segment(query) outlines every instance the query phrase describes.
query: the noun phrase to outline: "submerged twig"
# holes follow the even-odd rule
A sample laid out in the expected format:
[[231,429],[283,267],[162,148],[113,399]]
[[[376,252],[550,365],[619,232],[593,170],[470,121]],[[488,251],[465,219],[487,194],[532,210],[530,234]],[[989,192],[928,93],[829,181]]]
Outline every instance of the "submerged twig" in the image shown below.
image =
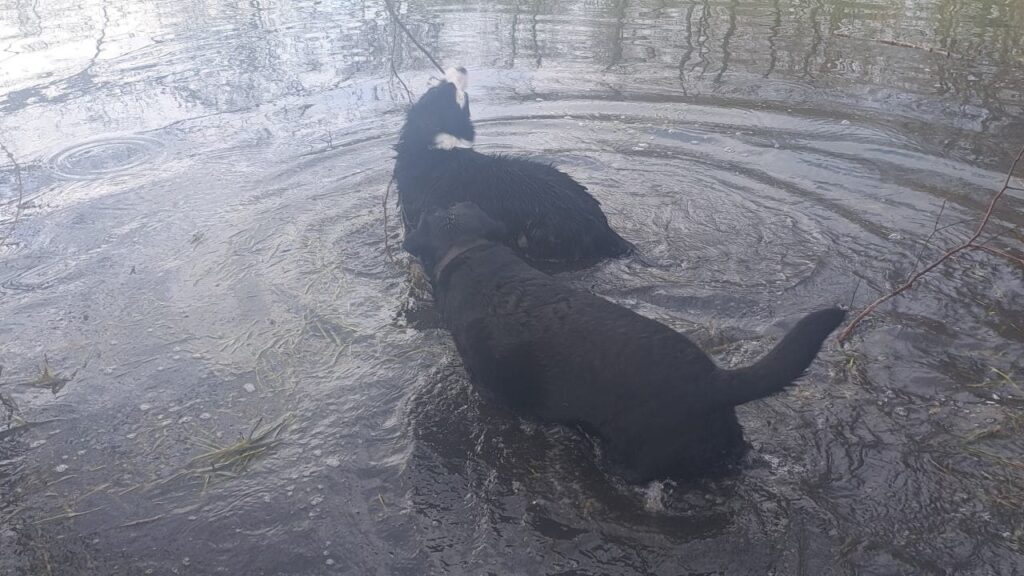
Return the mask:
[[384,225],[384,243],[386,255],[389,261],[394,262],[395,260],[390,248],[388,225],[388,203],[392,186],[395,179],[393,174],[387,186],[383,202],[384,220],[383,227]]
[[939,230],[939,224],[946,207],[948,200],[944,198],[938,214],[935,219],[932,231],[922,244],[920,251],[919,251],[911,271],[912,276],[917,270],[925,251],[931,243],[932,238],[936,235]]
[[444,68],[416,38],[401,20],[399,15],[389,0],[383,0],[385,7],[394,21],[403,31],[413,43],[430,61],[438,70],[442,75],[446,74]]
[[[411,41],[430,61],[441,74],[445,76],[445,70],[435,57],[422,45],[402,21],[398,11],[390,0],[382,0],[393,21],[405,34]],[[394,262],[394,257],[391,251],[388,235],[388,220],[387,205],[394,180],[393,175],[387,187],[384,199],[384,238],[386,255],[389,261]],[[397,33],[392,38],[390,66],[392,75],[396,78],[405,91],[410,103],[415,99],[411,90],[398,73],[395,63],[395,58],[397,43]]]
[[18,198],[15,207],[15,215],[10,228],[7,233],[0,240],[0,247],[4,246],[8,240],[14,233],[21,216],[24,192],[21,166],[11,151],[0,141],[0,150],[2,150],[14,167],[15,184],[18,194]]
[[949,59],[953,52],[937,48],[910,43],[897,40],[883,39],[866,39],[860,38],[847,34],[839,32],[833,32],[834,36],[856,40],[868,41],[891,46],[925,51],[942,55]]
[[840,343],[844,342],[858,325],[880,305],[910,289],[919,279],[952,257],[968,249],[978,249],[1008,257],[1012,260],[1020,262],[1019,258],[976,242],[989,222],[993,211],[997,203],[1010,188],[1010,183],[1017,168],[1024,157],[1024,147],[1022,147],[1008,170],[1004,183],[998,192],[992,197],[985,212],[974,233],[964,242],[948,250],[939,258],[923,269],[915,273],[902,285],[871,303],[852,320],[837,338]]
[[396,64],[396,55],[398,44],[398,27],[395,27],[392,34],[391,45],[391,52],[389,65],[392,76],[396,79],[405,91],[410,104],[413,102],[414,98],[412,91],[401,77],[398,72]]
[[88,514],[105,508],[107,506],[102,506],[80,512],[69,512],[67,513],[49,517],[33,522],[33,524],[40,524],[52,521],[73,519],[74,518]]
[[86,498],[90,496],[108,488],[112,485],[109,481],[106,483],[102,484],[75,498],[75,502],[76,504],[80,502]]
[[141,519],[133,521],[118,525],[118,528],[123,528],[132,527],[156,521],[166,517],[166,514],[162,514],[148,518]]
[[12,519],[23,511],[24,511],[24,507],[17,507],[12,512],[5,516],[0,519],[0,526],[4,526],[8,521]]
[[987,245],[981,244],[975,244],[970,246],[970,248],[987,252],[1014,261],[1024,267],[1024,258],[1018,257],[1005,251],[997,249]]

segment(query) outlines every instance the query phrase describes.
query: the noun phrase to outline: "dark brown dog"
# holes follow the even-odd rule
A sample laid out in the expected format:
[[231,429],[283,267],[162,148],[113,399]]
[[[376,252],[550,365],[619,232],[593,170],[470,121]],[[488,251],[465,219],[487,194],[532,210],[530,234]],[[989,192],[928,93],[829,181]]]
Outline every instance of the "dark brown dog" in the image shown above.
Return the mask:
[[522,416],[579,426],[603,439],[610,459],[625,468],[627,478],[634,481],[705,474],[735,459],[746,447],[733,407],[772,394],[792,384],[812,362],[826,337],[844,320],[846,312],[834,307],[805,315],[765,357],[749,367],[724,371],[685,336],[664,325],[589,293],[576,290],[529,266],[500,242],[507,232],[473,204],[463,203],[425,216],[404,243],[407,250],[419,258],[430,273],[436,300],[473,382],[485,398],[502,403]]

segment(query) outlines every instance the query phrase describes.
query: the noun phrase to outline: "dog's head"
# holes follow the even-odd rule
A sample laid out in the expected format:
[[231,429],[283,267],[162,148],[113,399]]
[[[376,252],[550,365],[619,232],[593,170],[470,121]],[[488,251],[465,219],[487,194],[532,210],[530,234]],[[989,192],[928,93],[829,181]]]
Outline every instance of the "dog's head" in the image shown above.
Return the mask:
[[488,241],[502,243],[507,235],[506,226],[494,220],[472,202],[461,202],[450,207],[425,214],[421,217],[417,227],[405,237],[403,246],[409,253],[419,258],[427,270],[434,271],[435,267],[451,253],[479,243]]
[[469,97],[466,91],[468,84],[468,76],[465,67],[449,68],[445,78],[429,89],[409,110],[406,122],[402,130],[399,147],[451,149],[457,147],[471,147],[475,136],[474,128],[470,118]]

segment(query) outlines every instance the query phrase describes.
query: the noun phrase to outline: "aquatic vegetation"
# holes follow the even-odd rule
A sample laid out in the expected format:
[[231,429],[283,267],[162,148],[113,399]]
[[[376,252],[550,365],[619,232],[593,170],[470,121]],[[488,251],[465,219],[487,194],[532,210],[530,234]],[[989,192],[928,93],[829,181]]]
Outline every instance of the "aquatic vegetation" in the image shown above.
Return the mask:
[[41,366],[41,373],[37,378],[25,381],[15,383],[15,384],[37,388],[49,389],[54,394],[58,393],[69,383],[75,378],[78,372],[77,368],[71,375],[53,371],[48,361],[48,357],[45,354]]
[[252,461],[262,456],[283,442],[282,434],[294,419],[291,415],[287,415],[274,423],[261,428],[262,420],[261,418],[247,434],[230,444],[219,444],[215,439],[207,437],[196,437],[192,440],[199,446],[206,448],[206,452],[195,457],[186,465],[185,473],[202,479],[204,489],[215,479],[236,477],[244,472]]

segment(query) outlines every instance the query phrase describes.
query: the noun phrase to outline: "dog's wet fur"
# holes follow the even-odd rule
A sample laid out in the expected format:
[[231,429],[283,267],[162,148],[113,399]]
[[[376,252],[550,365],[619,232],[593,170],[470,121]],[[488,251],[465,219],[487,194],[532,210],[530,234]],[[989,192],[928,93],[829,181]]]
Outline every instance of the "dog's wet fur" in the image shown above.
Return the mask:
[[508,234],[506,228],[469,202],[424,215],[404,243],[407,250],[421,260],[431,277],[435,299],[476,388],[486,400],[498,402],[521,416],[578,426],[602,439],[606,454],[629,481],[669,478],[691,478],[727,469],[747,448],[733,407],[778,392],[798,379],[817,355],[826,337],[844,320],[846,312],[837,308],[823,309],[804,316],[765,357],[751,366],[730,370],[719,368],[700,348],[683,335],[662,324],[592,294],[572,288],[527,264],[503,243]]
[[472,149],[475,131],[470,115],[469,97],[466,91],[466,71],[460,68],[449,70],[446,79],[429,89],[409,110],[396,149],[395,177],[406,233],[415,227],[422,215],[464,201],[471,201],[504,226],[503,236],[499,241],[536,266],[552,271],[586,267],[605,258],[624,256],[634,247],[611,229],[598,201],[581,185],[566,174],[547,164],[523,158],[482,154]]

